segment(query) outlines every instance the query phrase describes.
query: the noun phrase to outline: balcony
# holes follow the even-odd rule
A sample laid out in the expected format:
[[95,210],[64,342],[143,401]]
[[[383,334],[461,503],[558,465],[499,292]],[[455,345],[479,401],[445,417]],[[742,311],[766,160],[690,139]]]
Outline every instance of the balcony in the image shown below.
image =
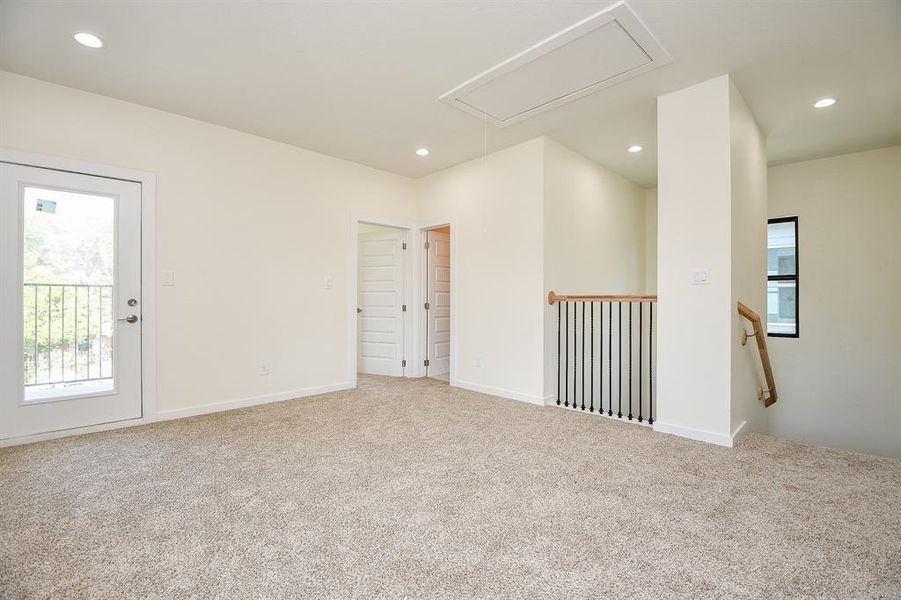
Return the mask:
[[115,366],[113,358],[114,330],[114,293],[111,285],[37,283],[24,283],[24,352],[23,356],[24,370],[25,400],[32,401],[77,393],[81,390],[94,392],[112,389]]

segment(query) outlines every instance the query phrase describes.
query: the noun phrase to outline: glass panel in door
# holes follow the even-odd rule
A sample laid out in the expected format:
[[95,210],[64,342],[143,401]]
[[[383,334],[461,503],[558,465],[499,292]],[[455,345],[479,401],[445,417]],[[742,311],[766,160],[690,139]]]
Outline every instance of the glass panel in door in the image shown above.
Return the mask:
[[109,392],[115,388],[115,329],[113,320],[115,257],[115,199],[111,197],[28,186],[23,191],[24,283],[23,287],[24,381],[26,401],[50,400],[76,394]]

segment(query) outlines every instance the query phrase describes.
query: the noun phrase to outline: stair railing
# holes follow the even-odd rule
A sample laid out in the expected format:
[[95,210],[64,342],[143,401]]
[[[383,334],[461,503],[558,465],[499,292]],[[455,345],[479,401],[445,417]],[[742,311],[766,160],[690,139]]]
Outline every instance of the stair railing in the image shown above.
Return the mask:
[[775,403],[778,399],[778,395],[775,383],[766,343],[766,338],[759,315],[747,306],[740,302],[737,302],[737,309],[740,315],[752,324],[753,333],[742,332],[742,346],[746,346],[748,337],[755,337],[768,389],[764,390],[758,389],[758,398],[764,402],[764,406],[768,407]]
[[551,291],[547,298],[550,305],[557,305],[557,405],[623,419],[634,420],[642,424],[653,425],[655,410],[654,365],[655,361],[654,330],[654,305],[657,300],[657,295],[559,295]]

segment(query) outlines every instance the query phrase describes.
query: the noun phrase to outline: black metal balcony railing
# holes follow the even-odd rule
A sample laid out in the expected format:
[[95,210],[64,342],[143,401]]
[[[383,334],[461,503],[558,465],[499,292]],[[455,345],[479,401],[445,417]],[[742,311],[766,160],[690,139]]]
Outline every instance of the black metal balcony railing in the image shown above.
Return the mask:
[[565,296],[550,292],[548,298],[550,305],[557,304],[557,405],[605,415],[653,425],[656,408],[654,372],[655,360],[655,310],[656,296]]
[[25,386],[32,386],[93,381],[113,378],[114,371],[113,348],[114,310],[112,285],[100,285],[24,283],[24,362]]

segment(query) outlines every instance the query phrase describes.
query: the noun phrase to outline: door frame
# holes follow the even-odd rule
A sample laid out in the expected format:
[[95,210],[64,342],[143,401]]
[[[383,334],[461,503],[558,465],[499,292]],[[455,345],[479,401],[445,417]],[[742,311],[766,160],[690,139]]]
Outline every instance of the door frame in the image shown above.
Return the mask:
[[450,297],[451,331],[449,369],[448,378],[450,386],[457,386],[457,369],[456,364],[458,335],[457,286],[457,243],[456,230],[451,220],[439,220],[420,225],[419,230],[419,274],[418,290],[421,298],[420,309],[416,312],[421,315],[418,336],[418,346],[421,357],[419,364],[424,377],[426,373],[423,361],[428,352],[427,345],[427,338],[428,324],[422,308],[427,296],[427,276],[424,244],[427,231],[446,227],[450,228]]
[[[358,317],[356,311],[358,300],[359,239],[359,224],[368,224],[404,230],[409,252],[414,247],[417,229],[415,224],[400,220],[355,213],[350,215],[349,234],[350,241],[349,250],[349,258],[350,268],[347,303],[348,333],[347,347],[348,365],[347,380],[352,388],[357,388],[358,334]],[[415,351],[414,337],[419,325],[414,311],[408,309],[415,305],[416,266],[416,252],[410,252],[404,259],[404,294],[403,303],[408,306],[407,321],[404,325],[403,340],[403,353],[408,361],[402,377],[416,377],[422,375],[417,370],[416,358],[410,355]]]
[[79,434],[114,429],[153,422],[157,419],[157,324],[156,277],[156,175],[149,172],[73,159],[48,156],[0,146],[0,162],[5,163],[138,183],[141,188],[141,302],[142,309],[141,330],[141,396],[142,414],[140,418],[4,439],[0,440],[0,447],[11,446]]
[[[456,364],[458,332],[457,289],[457,240],[456,229],[451,219],[440,219],[418,223],[404,220],[351,212],[348,225],[349,241],[348,259],[350,266],[347,305],[347,380],[352,388],[357,388],[357,316],[356,311],[358,283],[358,224],[363,223],[405,229],[408,235],[408,249],[412,250],[405,261],[405,303],[409,306],[423,307],[425,301],[424,292],[424,266],[423,255],[425,235],[426,230],[450,226],[451,254],[451,349],[449,379],[450,386],[456,385]],[[408,327],[405,327],[404,349],[407,359],[407,367],[404,374],[405,378],[417,378],[425,376],[424,358],[426,350],[425,346],[424,329],[427,325],[423,317],[424,310],[408,308]]]

